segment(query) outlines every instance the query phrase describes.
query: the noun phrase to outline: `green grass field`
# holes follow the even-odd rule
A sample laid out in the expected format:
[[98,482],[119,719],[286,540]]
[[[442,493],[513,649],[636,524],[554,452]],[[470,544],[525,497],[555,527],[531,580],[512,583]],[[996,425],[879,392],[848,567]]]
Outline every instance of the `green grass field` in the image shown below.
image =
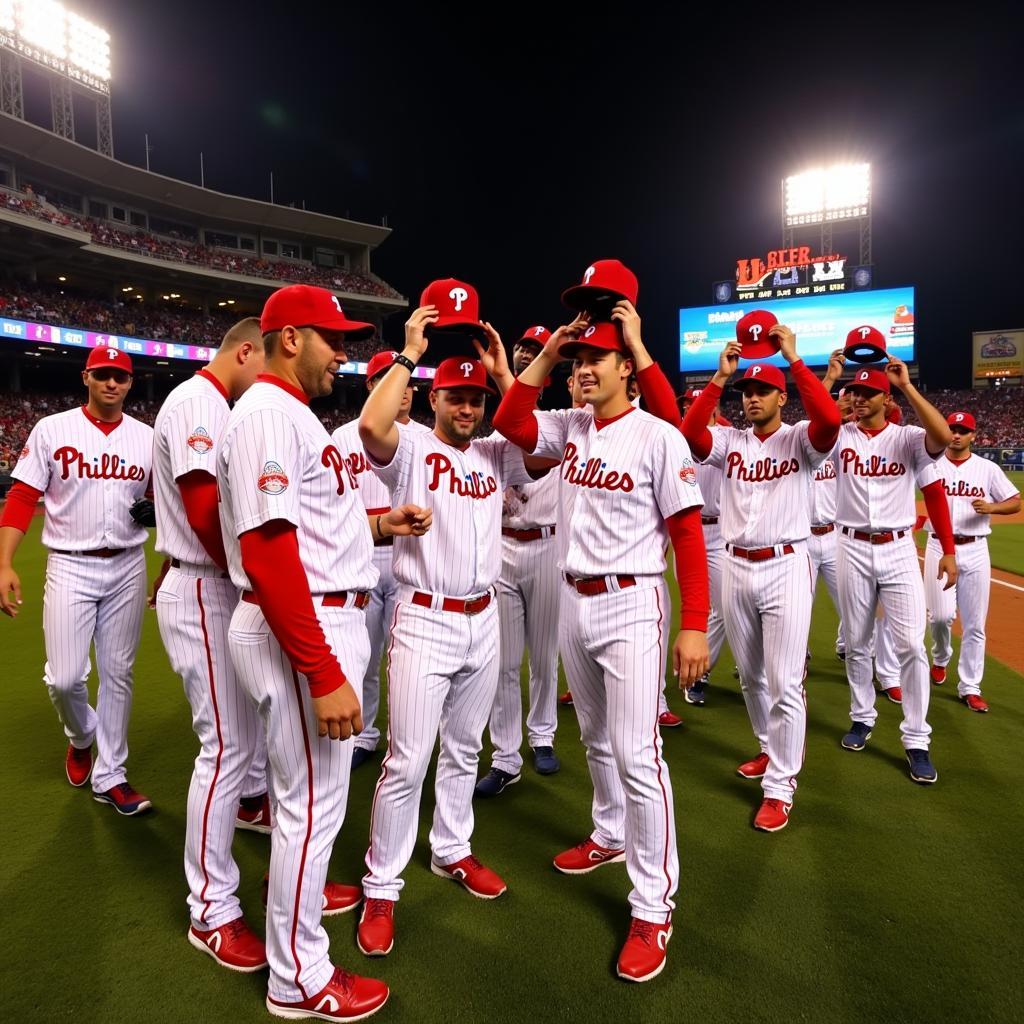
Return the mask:
[[[837,743],[847,724],[848,694],[842,666],[831,653],[836,619],[824,592],[815,611],[808,695],[810,712],[806,762],[790,828],[774,836],[749,827],[761,791],[733,774],[736,764],[757,752],[729,660],[723,656],[705,708],[691,709],[673,689],[668,698],[686,724],[664,736],[676,801],[682,877],[668,967],[656,982],[632,987],[614,978],[614,962],[628,923],[624,864],[573,879],[557,874],[550,857],[589,834],[591,791],[572,709],[559,709],[561,774],[542,779],[526,767],[523,782],[478,808],[474,851],[509,881],[508,896],[487,904],[429,873],[426,836],[433,797],[424,799],[423,827],[398,910],[396,951],[384,960],[366,961],[355,947],[353,914],[327,921],[335,961],[387,979],[394,993],[378,1021],[495,1022],[840,1022],[1019,1021],[1022,1002],[1020,909],[1022,901],[1024,679],[991,661],[984,686],[993,714],[972,715],[955,699],[955,682],[932,692],[933,755],[941,780],[930,789],[910,783],[898,738],[899,709],[882,700],[879,723],[866,753],[843,752]],[[63,737],[41,682],[40,610],[43,562],[36,522],[17,559],[26,602],[17,622],[2,621],[7,669],[0,697],[6,825],[1,875],[6,953],[0,962],[0,1016],[7,1023],[71,1021],[82,1024],[265,1021],[265,975],[241,976],[218,968],[188,945],[182,854],[186,790],[195,746],[180,682],[170,672],[150,613],[139,656],[129,766],[131,782],[152,796],[157,810],[147,817],[124,820],[63,780]],[[355,774],[348,818],[333,855],[332,877],[347,882],[361,877],[375,769],[369,764]],[[269,852],[268,838],[244,832],[235,843],[248,919],[261,930],[259,887]]]

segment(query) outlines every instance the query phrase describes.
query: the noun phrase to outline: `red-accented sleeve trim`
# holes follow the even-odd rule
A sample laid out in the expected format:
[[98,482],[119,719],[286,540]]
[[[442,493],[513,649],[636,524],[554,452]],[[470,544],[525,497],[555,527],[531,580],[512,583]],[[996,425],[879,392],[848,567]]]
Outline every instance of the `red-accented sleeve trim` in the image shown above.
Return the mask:
[[539,437],[539,429],[534,413],[541,389],[522,382],[516,379],[503,397],[493,417],[493,427],[505,438],[526,452],[531,453],[536,449]]
[[707,425],[722,394],[722,388],[715,383],[708,383],[693,401],[682,420],[682,433],[696,456],[702,460],[707,458],[713,448],[713,437]]
[[39,500],[42,496],[42,492],[21,481],[16,481],[9,491],[0,521],[0,527],[12,527],[24,533],[28,531],[34,513]]
[[177,481],[188,523],[211,559],[222,570],[227,570],[227,559],[220,525],[216,479],[205,471],[196,470],[186,474]]
[[706,632],[710,607],[707,557],[700,515],[700,508],[695,506],[681,510],[665,520],[674,551],[676,576],[679,586],[681,606],[680,611],[681,628]]
[[942,481],[936,480],[922,488],[922,493],[934,533],[939,539],[944,555],[956,554],[949,507]]

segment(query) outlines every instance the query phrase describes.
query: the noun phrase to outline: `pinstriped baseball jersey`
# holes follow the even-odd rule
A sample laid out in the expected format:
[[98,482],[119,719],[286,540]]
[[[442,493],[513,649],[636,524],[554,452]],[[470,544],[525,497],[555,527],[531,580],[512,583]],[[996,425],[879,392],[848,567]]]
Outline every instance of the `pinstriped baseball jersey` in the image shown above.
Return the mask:
[[[367,511],[377,511],[392,509],[391,495],[386,484],[373,472],[359,436],[358,427],[358,417],[336,429],[331,436],[352,474],[356,477],[360,496]],[[410,430],[424,432],[429,432],[429,428],[411,419],[408,424],[395,423],[400,430]]]
[[160,553],[183,562],[215,568],[214,563],[188,523],[177,481],[189,473],[198,470],[216,476],[216,444],[227,422],[230,410],[227,399],[208,375],[196,374],[172,390],[159,411],[154,426],[154,486],[157,526],[156,548]]
[[771,435],[761,440],[751,431],[722,426],[713,433],[713,448],[704,462],[722,470],[721,531],[726,543],[748,548],[757,548],[803,540],[810,534],[810,483],[813,472],[829,455],[815,449],[808,436],[809,421],[802,421],[795,425],[783,424]]
[[221,500],[220,515],[231,578],[238,588],[252,589],[242,567],[239,535],[278,518],[297,527],[299,552],[312,594],[351,590],[372,590],[379,574],[372,564],[372,540],[355,478],[320,421],[296,389],[261,376],[232,409],[217,454],[217,477]]
[[683,509],[703,504],[695,466],[687,443],[676,428],[636,408],[598,427],[589,408],[535,413],[540,433],[534,455],[561,460],[558,525],[563,569],[579,577],[624,573],[660,575],[665,571],[669,537],[663,520]]
[[465,451],[445,443],[433,433],[402,430],[395,455],[385,467],[370,461],[377,476],[389,487],[395,506],[409,502],[434,510],[434,527],[423,537],[395,537],[393,571],[398,582],[454,597],[479,596],[497,581],[501,567],[500,528],[503,489],[507,486],[531,482],[520,450],[499,436],[473,440]]
[[520,530],[545,526],[551,526],[556,523],[558,508],[558,474],[553,470],[542,478],[523,485],[515,485],[506,489],[503,498],[502,526]]
[[[722,480],[722,474],[720,468],[702,462],[697,468],[697,478],[703,500],[702,516],[709,517],[719,516],[721,508],[720,499]],[[718,431],[724,429],[717,425],[710,428],[713,438]]]
[[926,450],[926,431],[922,427],[887,424],[873,437],[854,424],[843,424],[832,455],[837,473],[837,501],[836,522],[849,528],[873,532],[908,529],[913,525],[916,515],[915,485],[923,486],[936,480],[934,457]]
[[153,429],[126,414],[108,435],[98,428],[83,406],[65,412],[41,418],[32,429],[12,476],[45,494],[45,516],[41,542],[49,548],[80,551],[104,548],[129,548],[141,545],[148,539],[148,531],[129,516],[130,505],[147,492],[152,465]]
[[1019,494],[1018,490],[996,464],[986,459],[972,454],[967,459],[957,462],[947,457],[938,460],[934,466],[948,497],[953,531],[955,535],[986,536],[991,533],[991,515],[976,513],[971,505],[973,501],[980,499],[990,503],[999,503]]
[[830,454],[817,468],[814,473],[811,486],[811,524],[817,526],[835,523],[837,500],[837,490],[835,466]]

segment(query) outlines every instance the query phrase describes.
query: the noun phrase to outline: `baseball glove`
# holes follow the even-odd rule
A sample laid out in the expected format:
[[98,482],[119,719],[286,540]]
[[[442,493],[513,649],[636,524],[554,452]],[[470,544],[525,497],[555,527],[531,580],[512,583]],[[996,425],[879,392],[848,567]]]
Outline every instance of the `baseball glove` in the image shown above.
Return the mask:
[[155,508],[153,501],[144,498],[140,498],[131,506],[129,511],[132,518],[140,525],[146,527],[156,527]]

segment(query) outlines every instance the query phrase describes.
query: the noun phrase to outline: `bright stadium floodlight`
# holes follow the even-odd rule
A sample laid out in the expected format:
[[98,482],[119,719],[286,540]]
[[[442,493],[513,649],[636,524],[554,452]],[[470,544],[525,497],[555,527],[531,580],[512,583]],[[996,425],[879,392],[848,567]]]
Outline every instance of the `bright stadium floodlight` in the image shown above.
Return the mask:
[[814,169],[786,178],[784,184],[786,226],[795,226],[858,218],[868,216],[870,207],[870,165],[866,163],[835,165],[825,169]]
[[67,19],[68,60],[74,65],[92,75],[105,81],[110,80],[110,36],[106,31],[73,13],[68,12]]
[[0,0],[0,30],[3,34],[2,45],[41,65],[54,70],[101,92],[108,92],[111,74],[110,61],[110,36],[105,30],[66,8],[56,0]]
[[17,5],[18,25],[18,33],[25,42],[59,59],[65,59],[67,55],[65,33],[65,11],[61,4],[53,0],[33,0],[27,3],[23,1]]

